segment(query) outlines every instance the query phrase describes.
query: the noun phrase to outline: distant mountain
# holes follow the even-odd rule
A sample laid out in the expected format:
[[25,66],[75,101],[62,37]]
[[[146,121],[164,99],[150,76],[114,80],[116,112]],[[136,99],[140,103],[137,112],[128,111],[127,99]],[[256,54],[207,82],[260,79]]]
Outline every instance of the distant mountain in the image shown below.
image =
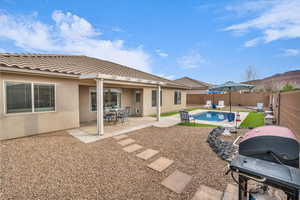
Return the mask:
[[256,90],[279,90],[287,83],[291,84],[296,88],[300,88],[300,70],[292,70],[294,71],[290,71],[283,73],[276,74],[272,76],[271,76],[261,79],[254,80],[243,82],[243,83],[256,85]]

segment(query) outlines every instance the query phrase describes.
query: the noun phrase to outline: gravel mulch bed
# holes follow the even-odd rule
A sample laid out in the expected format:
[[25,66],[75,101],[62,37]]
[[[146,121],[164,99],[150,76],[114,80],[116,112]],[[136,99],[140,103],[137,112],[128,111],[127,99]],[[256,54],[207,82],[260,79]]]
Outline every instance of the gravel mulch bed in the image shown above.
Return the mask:
[[[121,146],[112,138],[101,140],[93,143],[85,144],[64,132],[60,132],[4,141],[0,141],[0,199],[152,199],[191,199],[194,194],[201,184],[213,187],[219,190],[224,190],[226,186],[231,180],[229,176],[224,176],[224,169],[226,162],[220,159],[210,148],[206,142],[207,137],[212,128],[175,126],[170,128],[161,128],[151,127],[132,132],[128,136],[146,148],[130,154],[122,150]],[[186,188],[182,194],[173,193],[160,184],[163,179],[173,173],[176,169],[194,177],[191,182]],[[166,157],[175,161],[173,165],[161,173],[148,168],[147,165],[161,156]],[[134,155],[146,149],[150,148],[160,151],[156,156],[146,161],[139,159]]]

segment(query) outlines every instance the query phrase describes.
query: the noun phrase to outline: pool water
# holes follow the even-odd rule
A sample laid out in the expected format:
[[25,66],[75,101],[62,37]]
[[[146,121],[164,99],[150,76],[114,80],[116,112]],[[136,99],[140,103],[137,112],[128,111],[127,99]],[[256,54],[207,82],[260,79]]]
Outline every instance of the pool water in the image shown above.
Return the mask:
[[209,111],[208,112],[204,112],[197,114],[193,115],[193,117],[197,120],[214,121],[220,122],[221,121],[228,120],[228,115],[229,117],[230,113],[223,112],[219,112]]

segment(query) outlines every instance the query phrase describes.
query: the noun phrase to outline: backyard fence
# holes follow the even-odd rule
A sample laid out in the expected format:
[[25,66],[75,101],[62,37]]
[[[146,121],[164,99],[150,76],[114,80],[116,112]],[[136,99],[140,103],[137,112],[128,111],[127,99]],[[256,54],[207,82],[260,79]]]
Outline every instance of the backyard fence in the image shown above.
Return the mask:
[[[232,92],[232,97],[231,99],[232,105],[239,106],[256,106],[258,102],[259,103],[264,103],[265,106],[268,106],[270,101],[270,93],[261,92],[257,93],[246,93]],[[201,105],[206,104],[206,101],[211,100],[213,103],[218,104],[218,101],[223,100],[225,104],[225,105],[229,105],[229,95],[228,93],[226,94],[187,94],[187,104],[192,105]]]
[[274,113],[276,117],[277,124],[283,126],[285,126],[289,128],[297,135],[299,141],[300,139],[300,90],[295,90],[297,91],[284,92],[280,92],[272,95],[271,98],[271,102],[273,105]]

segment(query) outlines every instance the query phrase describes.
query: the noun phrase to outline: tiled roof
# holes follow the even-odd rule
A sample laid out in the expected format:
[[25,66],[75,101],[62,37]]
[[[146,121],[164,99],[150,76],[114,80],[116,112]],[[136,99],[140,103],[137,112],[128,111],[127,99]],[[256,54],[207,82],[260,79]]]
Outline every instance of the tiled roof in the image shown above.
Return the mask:
[[158,81],[167,83],[167,86],[180,87],[185,87],[185,86],[170,80],[125,66],[111,62],[95,58],[85,56],[77,55],[70,55],[48,54],[18,54],[0,53],[0,66],[12,68],[28,69],[33,70],[37,70],[49,72],[53,72],[65,74],[77,75],[97,73],[109,75],[113,75],[127,77],[143,79],[154,81]]
[[174,82],[179,83],[177,84],[182,84],[190,88],[191,89],[209,89],[207,88],[212,87],[212,85],[204,82],[192,79],[188,77],[182,77],[182,78],[174,80]]

